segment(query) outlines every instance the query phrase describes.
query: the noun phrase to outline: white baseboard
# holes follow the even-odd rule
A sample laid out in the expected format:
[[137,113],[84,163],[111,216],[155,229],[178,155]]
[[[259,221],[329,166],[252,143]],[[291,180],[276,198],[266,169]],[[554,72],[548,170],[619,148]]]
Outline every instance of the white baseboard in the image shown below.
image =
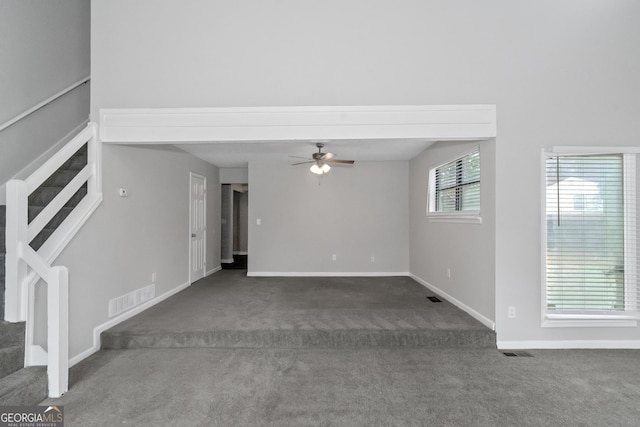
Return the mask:
[[71,367],[100,350],[100,334],[114,326],[155,305],[159,303],[190,286],[189,282],[186,282],[170,290],[161,295],[154,298],[118,316],[113,318],[106,322],[94,328],[93,333],[93,346],[73,357],[69,361],[69,366]]
[[234,259],[232,258],[228,259],[221,259],[220,263],[233,263],[234,261]]
[[252,277],[386,277],[409,276],[409,272],[247,272],[247,276]]
[[248,255],[248,252],[246,251],[233,251],[233,255]]
[[413,274],[409,274],[410,277],[422,285],[426,287],[444,298],[482,323],[482,324],[495,331],[495,322],[448,294],[437,287],[433,285],[421,278]]
[[205,273],[205,277],[209,276],[214,273],[221,270],[221,266],[220,265],[206,272]]
[[640,349],[640,340],[542,340],[520,341],[502,341],[498,340],[497,345],[498,349],[511,349],[515,350],[520,349]]

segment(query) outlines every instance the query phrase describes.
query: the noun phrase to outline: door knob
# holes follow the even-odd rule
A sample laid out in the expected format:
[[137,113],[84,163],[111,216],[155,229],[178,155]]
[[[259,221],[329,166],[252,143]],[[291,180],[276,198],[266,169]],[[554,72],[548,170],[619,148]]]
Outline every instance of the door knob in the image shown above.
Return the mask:
[[191,236],[193,238],[197,237],[195,236],[197,235],[192,233]]

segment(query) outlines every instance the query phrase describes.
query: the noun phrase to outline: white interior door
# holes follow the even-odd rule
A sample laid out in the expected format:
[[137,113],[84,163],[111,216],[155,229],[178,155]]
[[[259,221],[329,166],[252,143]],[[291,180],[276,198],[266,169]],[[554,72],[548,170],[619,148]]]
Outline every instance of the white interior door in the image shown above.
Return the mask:
[[205,271],[206,265],[205,261],[206,251],[206,178],[191,172],[190,177],[190,284],[205,276]]

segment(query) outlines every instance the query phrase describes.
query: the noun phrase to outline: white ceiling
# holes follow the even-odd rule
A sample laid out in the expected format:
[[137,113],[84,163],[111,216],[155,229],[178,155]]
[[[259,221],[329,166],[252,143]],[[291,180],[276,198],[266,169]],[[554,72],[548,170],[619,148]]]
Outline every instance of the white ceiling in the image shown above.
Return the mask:
[[[310,157],[312,153],[317,152],[316,141],[267,141],[263,142],[226,142],[204,143],[183,143],[176,146],[218,167],[247,167],[248,163],[253,161],[296,162],[287,156]],[[428,140],[414,140],[410,139],[392,140],[377,139],[373,140],[339,140],[321,141],[326,144],[322,151],[335,153],[337,159],[353,160],[357,162],[370,161],[385,161],[410,160],[435,142]]]

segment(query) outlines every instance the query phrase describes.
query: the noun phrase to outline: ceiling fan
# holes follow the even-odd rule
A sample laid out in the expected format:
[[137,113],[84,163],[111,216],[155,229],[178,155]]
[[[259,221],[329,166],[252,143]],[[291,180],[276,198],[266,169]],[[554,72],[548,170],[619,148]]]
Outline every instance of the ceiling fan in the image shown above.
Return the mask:
[[294,158],[305,159],[305,161],[292,164],[292,166],[304,164],[312,164],[310,171],[313,173],[320,175],[324,174],[330,171],[332,165],[352,165],[356,162],[353,160],[344,160],[334,159],[335,155],[334,153],[327,152],[323,153],[322,150],[324,143],[319,142],[315,144],[318,149],[318,153],[313,153],[311,158],[295,156],[288,156]]

